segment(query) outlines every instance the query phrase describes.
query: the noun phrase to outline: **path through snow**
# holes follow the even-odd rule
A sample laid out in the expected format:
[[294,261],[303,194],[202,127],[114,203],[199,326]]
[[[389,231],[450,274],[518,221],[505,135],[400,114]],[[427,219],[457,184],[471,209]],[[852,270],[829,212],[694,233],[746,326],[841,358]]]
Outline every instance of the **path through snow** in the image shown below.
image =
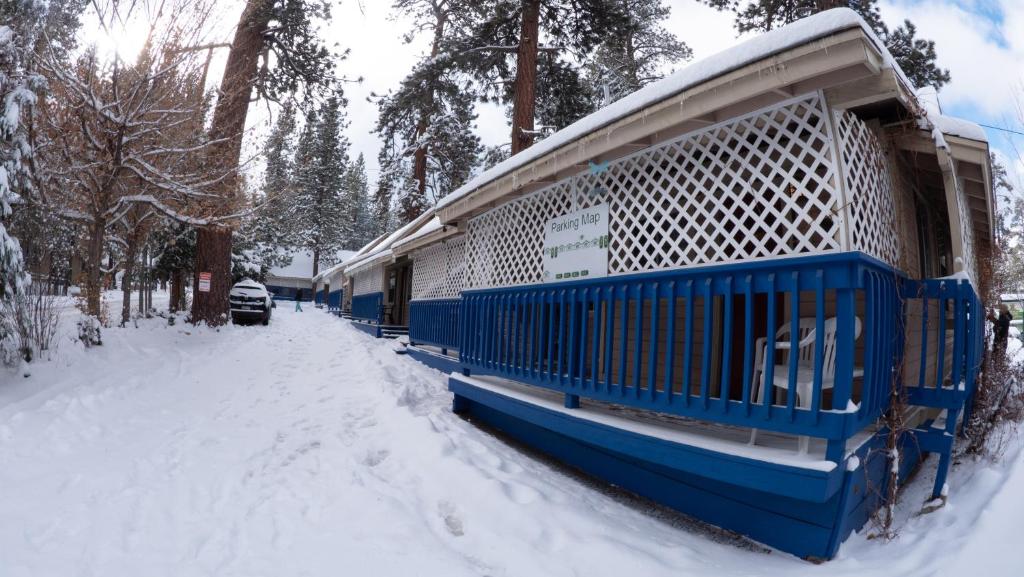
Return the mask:
[[[0,576],[368,575],[933,575],[952,564],[984,559],[990,575],[1022,574],[1020,558],[993,558],[975,527],[993,527],[992,532],[1015,530],[1024,511],[1024,500],[1010,488],[1011,466],[977,466],[954,472],[951,505],[930,516],[905,518],[902,539],[882,545],[855,535],[834,562],[817,567],[783,554],[742,547],[700,527],[595,486],[524,453],[452,414],[444,376],[392,352],[392,343],[371,339],[337,318],[309,308],[300,314],[281,306],[269,327],[226,327],[219,331],[148,321],[138,329],[109,329],[104,346],[84,353],[66,341],[57,359],[36,368],[30,380],[5,374],[0,383]],[[906,501],[917,504],[930,484],[921,474]],[[1007,458],[1011,464],[1021,458],[1016,440]],[[1024,479],[1024,465],[1012,472],[1018,486]],[[982,512],[989,501],[1000,502],[999,509]]]

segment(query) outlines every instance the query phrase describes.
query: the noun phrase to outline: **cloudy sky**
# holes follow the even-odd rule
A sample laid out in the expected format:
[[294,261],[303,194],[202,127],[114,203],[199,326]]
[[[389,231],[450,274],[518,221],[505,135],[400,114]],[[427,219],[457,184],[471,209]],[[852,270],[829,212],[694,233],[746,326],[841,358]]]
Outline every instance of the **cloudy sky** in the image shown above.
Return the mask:
[[[953,81],[939,93],[944,112],[985,125],[1008,128],[1024,132],[1022,108],[1024,96],[1024,0],[880,0],[883,18],[893,27],[908,17],[918,26],[920,35],[936,41],[940,65],[950,70]],[[352,79],[362,77],[362,83],[347,83],[352,154],[364,153],[374,180],[379,141],[372,132],[377,116],[377,106],[366,99],[373,93],[382,94],[395,87],[426,50],[426,37],[406,45],[400,36],[410,28],[408,22],[391,17],[390,0],[335,0],[332,21],[321,31],[327,41],[351,50],[350,57],[338,64],[339,75]],[[673,10],[666,26],[693,49],[695,61],[740,42],[732,26],[732,17],[692,0],[666,0]],[[479,107],[478,132],[488,146],[508,142],[508,128],[503,111],[495,106]],[[1009,161],[1014,172],[1024,176],[1024,137],[988,128],[991,145]],[[251,135],[247,148],[254,156],[273,114],[265,105],[256,104],[250,117]],[[223,7],[224,37],[229,40],[243,2],[224,2]],[[132,43],[127,35],[107,41],[128,48]],[[220,76],[211,72],[211,80]]]

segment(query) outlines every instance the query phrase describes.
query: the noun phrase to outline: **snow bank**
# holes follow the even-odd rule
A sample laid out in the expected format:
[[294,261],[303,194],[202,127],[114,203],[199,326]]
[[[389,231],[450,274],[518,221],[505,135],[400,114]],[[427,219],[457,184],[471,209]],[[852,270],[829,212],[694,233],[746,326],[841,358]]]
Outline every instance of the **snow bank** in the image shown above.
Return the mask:
[[933,484],[934,458],[905,489],[896,515],[900,538],[888,544],[853,535],[833,562],[815,565],[763,548],[585,478],[518,448],[452,413],[444,375],[392,351],[393,342],[369,338],[332,314],[277,308],[270,326],[199,328],[154,319],[134,328],[105,330],[105,345],[86,351],[62,340],[59,358],[38,367],[32,379],[0,380],[0,572],[4,577],[86,575],[144,575],[148,577],[321,575],[570,576],[871,576],[924,577],[972,573],[993,577],[1024,575],[1024,563],[1016,552],[1024,479],[1020,438],[1011,440],[1004,464],[966,461],[951,471],[949,504],[933,514],[917,516]]

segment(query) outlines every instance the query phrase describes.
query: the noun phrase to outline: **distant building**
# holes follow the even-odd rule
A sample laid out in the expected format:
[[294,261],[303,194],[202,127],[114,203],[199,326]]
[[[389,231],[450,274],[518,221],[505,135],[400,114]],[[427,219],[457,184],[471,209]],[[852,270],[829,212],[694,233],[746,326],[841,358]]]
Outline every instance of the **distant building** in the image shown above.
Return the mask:
[[[314,296],[313,285],[313,260],[312,253],[303,251],[294,253],[290,264],[286,266],[271,268],[267,275],[266,286],[276,300],[293,300],[312,301]],[[338,251],[337,262],[347,259],[355,252],[352,251]],[[320,266],[325,267],[323,260]]]

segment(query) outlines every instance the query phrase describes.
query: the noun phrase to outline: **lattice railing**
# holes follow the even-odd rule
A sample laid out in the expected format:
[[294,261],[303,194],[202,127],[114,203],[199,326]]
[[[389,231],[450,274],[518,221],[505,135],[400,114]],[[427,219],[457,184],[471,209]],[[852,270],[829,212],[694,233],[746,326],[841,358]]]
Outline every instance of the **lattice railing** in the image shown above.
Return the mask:
[[467,287],[511,286],[541,281],[541,253],[544,223],[550,218],[602,202],[609,203],[610,224],[609,273],[638,272],[663,268],[842,250],[840,226],[833,216],[838,207],[838,181],[826,108],[820,94],[811,94],[686,135],[618,160],[601,173],[577,175],[541,191],[493,209],[470,221],[467,236]]
[[893,265],[899,265],[900,261],[894,198],[893,175],[881,144],[867,124],[848,111],[834,111],[848,203],[852,249],[865,252]]
[[432,245],[416,252],[413,257],[412,299],[433,299],[458,297],[465,285],[465,235]]
[[353,296],[381,292],[384,290],[383,283],[383,273],[381,265],[373,265],[358,270],[353,273]]

